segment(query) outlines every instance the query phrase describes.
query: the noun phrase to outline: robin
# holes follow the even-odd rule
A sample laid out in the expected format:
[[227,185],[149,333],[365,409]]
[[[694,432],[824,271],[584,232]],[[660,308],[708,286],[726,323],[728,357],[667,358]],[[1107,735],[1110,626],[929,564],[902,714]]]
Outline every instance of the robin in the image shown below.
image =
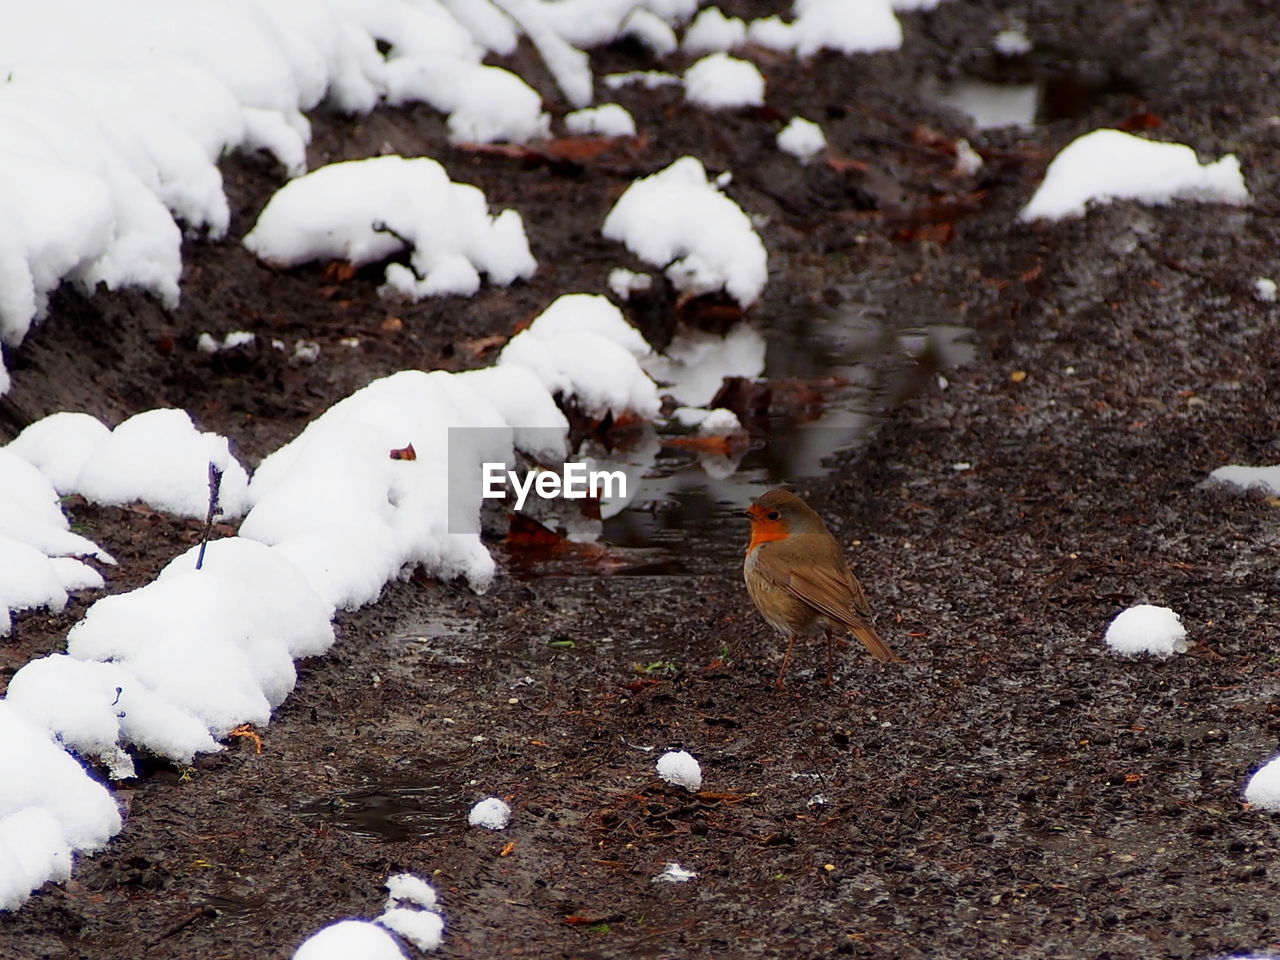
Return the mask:
[[851,571],[841,549],[820,516],[801,499],[788,491],[775,488],[759,497],[744,514],[751,521],[751,536],[744,563],[744,577],[749,595],[766,622],[788,637],[788,645],[775,686],[781,690],[798,636],[823,627],[827,640],[828,686],[833,682],[833,646],[831,627],[842,627],[852,632],[879,662],[899,662],[903,660],[883,641],[872,624],[870,607],[862,588]]

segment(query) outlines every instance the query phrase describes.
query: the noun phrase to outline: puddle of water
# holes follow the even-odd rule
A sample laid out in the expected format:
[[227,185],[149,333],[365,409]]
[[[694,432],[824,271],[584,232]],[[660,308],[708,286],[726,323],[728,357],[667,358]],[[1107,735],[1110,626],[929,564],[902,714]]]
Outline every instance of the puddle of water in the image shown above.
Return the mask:
[[374,841],[391,842],[438,836],[465,829],[469,807],[461,785],[443,775],[436,779],[411,783],[370,783],[363,788],[311,799],[302,804],[298,812],[303,819],[355,834]]
[[768,436],[757,440],[731,471],[687,449],[663,447],[632,497],[631,507],[604,521],[602,539],[613,547],[628,549],[662,548],[671,555],[677,572],[699,573],[740,555],[746,536],[743,521],[726,513],[727,506],[738,510],[770,487],[825,475],[833,457],[861,445],[888,405],[917,390],[930,377],[973,360],[976,354],[968,328],[941,323],[892,335],[881,321],[848,307],[832,317],[831,312],[802,311],[784,321],[767,358],[765,376],[775,387],[796,381],[813,386],[823,399],[817,408],[769,418]]
[[[504,552],[507,571],[517,577],[632,575],[661,577],[699,574],[739,559],[747,536],[744,521],[731,515],[771,487],[826,475],[834,457],[860,446],[888,407],[915,392],[933,376],[973,360],[977,349],[968,341],[971,331],[959,325],[937,324],[897,332],[877,310],[859,305],[859,290],[845,289],[840,307],[806,307],[773,318],[767,355],[758,332],[744,323],[723,337],[698,333],[676,339],[670,351],[678,362],[660,361],[650,369],[683,404],[708,404],[725,376],[737,376],[766,383],[771,391],[770,415],[754,426],[752,443],[730,457],[666,444],[651,430],[624,439],[618,450],[584,449],[578,455],[591,457],[593,468],[627,472],[627,498],[602,503],[598,520],[562,515],[574,502],[562,501],[536,517],[547,526],[567,532],[569,542],[530,549],[511,547]],[[696,373],[695,368],[712,371],[712,380]]]
[[974,78],[964,78],[950,83],[935,83],[926,86],[925,97],[970,116],[975,130],[983,130],[1010,127],[1029,129],[1035,126],[1037,115],[1042,98],[1042,88],[1040,83],[1012,83],[998,84]]

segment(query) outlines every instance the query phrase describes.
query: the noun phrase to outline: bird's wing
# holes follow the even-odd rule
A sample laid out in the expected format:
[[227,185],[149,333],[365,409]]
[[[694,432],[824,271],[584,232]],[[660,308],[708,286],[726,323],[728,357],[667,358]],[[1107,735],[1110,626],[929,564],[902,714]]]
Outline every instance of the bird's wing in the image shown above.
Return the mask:
[[853,632],[878,661],[893,662],[901,659],[880,637],[871,622],[871,610],[864,592],[847,567],[840,566],[838,575],[812,565],[802,570],[784,569],[778,561],[766,550],[761,552],[755,568],[772,583],[804,601],[834,622],[842,624]]

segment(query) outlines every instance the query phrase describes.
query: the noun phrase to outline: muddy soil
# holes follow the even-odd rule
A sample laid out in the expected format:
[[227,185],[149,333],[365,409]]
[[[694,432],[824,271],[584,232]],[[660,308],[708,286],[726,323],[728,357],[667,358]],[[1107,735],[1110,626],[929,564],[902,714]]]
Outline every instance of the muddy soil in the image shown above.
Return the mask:
[[[15,387],[0,403],[0,440],[55,409],[87,410],[113,423],[140,409],[174,404],[235,439],[251,465],[334,401],[382,374],[406,367],[457,369],[489,362],[500,339],[563,292],[596,290],[625,253],[597,233],[604,212],[629,181],[689,151],[735,176],[729,192],[761,220],[771,259],[770,287],[750,316],[782,354],[795,355],[795,317],[832,328],[875,315],[887,333],[942,322],[970,327],[978,359],[940,374],[898,352],[868,360],[887,369],[874,428],[825,475],[796,484],[846,541],[886,636],[910,662],[882,667],[850,648],[828,688],[817,649],[803,651],[784,693],[772,689],[780,651],[741,589],[734,503],[685,512],[660,543],[564,562],[494,544],[505,573],[486,597],[420,578],[390,585],[377,605],[341,616],[333,655],[300,665],[300,682],[255,749],[244,740],[184,771],[154,764],[118,790],[128,825],[110,847],[0,921],[0,957],[284,957],[325,922],[380,912],[385,876],[408,869],[433,880],[448,920],[443,957],[1205,957],[1280,948],[1280,823],[1240,804],[1242,785],[1280,736],[1275,501],[1203,485],[1214,466],[1278,460],[1277,308],[1252,298],[1253,280],[1280,270],[1275,194],[1280,90],[1271,77],[1280,12],[1267,3],[953,3],[908,18],[901,53],[797,63],[761,54],[770,108],[709,118],[668,92],[619,94],[650,138],[584,161],[549,163],[448,148],[439,117],[420,109],[317,119],[312,163],[391,150],[428,154],[524,216],[541,269],[529,283],[467,299],[399,305],[376,298],[377,272],[267,271],[237,245],[281,175],[265,158],[231,157],[224,170],[237,219],[225,243],[191,242],[182,307],[168,315],[143,296],[59,292],[49,317],[11,357]],[[1118,124],[1199,146],[1203,159],[1237,151],[1257,203],[1248,209],[1118,204],[1057,226],[1015,222],[1053,152],[1085,130]],[[198,535],[197,526],[140,508],[111,509],[70,502],[76,526],[122,560],[107,589],[137,587]],[[976,133],[921,89],[959,76],[1042,83],[1045,114],[1034,128]],[[1197,645],[1170,661],[1117,659],[1099,641],[1108,619],[1138,600],[1178,609]],[[0,687],[26,659],[57,650],[91,596],[59,615],[26,614],[0,648]],[[269,348],[209,357],[194,349],[201,330],[318,341],[320,361],[297,367]],[[800,166],[772,146],[782,120],[798,112],[823,122],[840,162]],[[658,781],[652,763],[666,748],[688,748],[704,763],[704,791],[696,796]],[[465,828],[466,808],[491,793],[510,799],[515,820],[503,834]],[[1031,56],[1001,60],[990,51],[993,32],[1017,22],[1037,45]],[[988,161],[975,177],[955,176],[950,144],[967,135]],[[651,65],[625,44],[595,53],[598,72]],[[643,318],[655,339],[671,335],[671,303],[657,303]],[[653,882],[668,861],[698,872],[686,885]],[[563,111],[527,51],[515,63]]]

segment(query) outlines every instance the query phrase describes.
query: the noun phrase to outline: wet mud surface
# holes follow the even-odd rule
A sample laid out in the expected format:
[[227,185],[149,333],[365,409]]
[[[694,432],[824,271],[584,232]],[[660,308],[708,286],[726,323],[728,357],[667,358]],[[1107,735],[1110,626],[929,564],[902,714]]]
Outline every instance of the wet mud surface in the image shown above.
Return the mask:
[[[50,316],[12,356],[15,389],[0,402],[0,436],[58,408],[88,410],[113,423],[142,408],[176,404],[234,439],[251,465],[331,403],[377,376],[408,366],[456,369],[488,363],[501,339],[561,293],[597,289],[626,254],[597,234],[603,214],[626,183],[688,151],[735,176],[729,192],[763,221],[771,283],[750,317],[769,342],[771,379],[820,381],[803,345],[824,344],[868,372],[864,437],[818,476],[790,477],[846,544],[888,639],[910,662],[881,666],[850,648],[828,689],[817,647],[800,651],[785,692],[772,689],[781,649],[749,606],[740,578],[737,504],[694,493],[659,497],[610,527],[612,546],[565,559],[494,544],[504,574],[486,596],[417,577],[388,587],[378,605],[341,616],[333,655],[299,665],[299,683],[255,748],[245,739],[183,771],[155,764],[117,790],[128,824],[110,847],[0,921],[0,957],[284,957],[325,922],[380,912],[386,875],[411,869],[439,889],[449,957],[1207,957],[1280,948],[1280,821],[1241,806],[1242,784],[1280,738],[1275,503],[1203,484],[1215,466],[1278,460],[1277,307],[1253,300],[1252,282],[1279,269],[1272,45],[1280,16],[1266,4],[953,3],[909,18],[902,53],[800,64],[765,57],[770,109],[708,119],[669,93],[619,96],[653,139],[583,163],[555,164],[448,149],[440,119],[424,110],[317,119],[312,163],[393,149],[427,153],[523,215],[541,268],[530,283],[461,300],[399,305],[376,298],[377,273],[268,272],[237,245],[279,176],[260,158],[232,158],[225,169],[237,221],[227,243],[192,242],[181,309],[169,315],[141,296],[58,294]],[[1014,221],[1055,149],[1092,127],[1160,121],[1151,135],[1197,144],[1206,159],[1236,150],[1257,203],[1252,208],[1111,206],[1057,226]],[[198,525],[150,512],[70,502],[74,523],[122,561],[109,590],[138,587],[198,536]],[[1046,123],[976,134],[921,89],[963,76],[1044,84]],[[1171,661],[1117,659],[1100,642],[1110,617],[1141,600],[1179,610],[1196,646]],[[87,596],[60,615],[26,613],[0,647],[0,685],[27,659],[60,649]],[[797,111],[818,118],[845,164],[800,166],[771,145],[781,120]],[[195,351],[197,333],[240,330],[321,344],[320,360],[299,367],[268,347],[210,357]],[[913,359],[900,337],[936,323],[968,328],[976,359],[943,371]],[[657,754],[686,748],[703,762],[704,791],[692,795],[655,777]],[[508,798],[515,818],[502,834],[466,828],[466,808],[488,794]],[[989,37],[1018,18],[1038,47],[1029,59],[1000,63]],[[968,135],[988,161],[977,177],[955,177],[945,144]],[[648,63],[622,46],[594,54],[599,73]],[[699,874],[686,885],[653,882],[669,861]],[[671,334],[671,304],[647,321]],[[760,467],[759,481],[787,473],[787,462]],[[776,443],[804,417],[788,409]]]

